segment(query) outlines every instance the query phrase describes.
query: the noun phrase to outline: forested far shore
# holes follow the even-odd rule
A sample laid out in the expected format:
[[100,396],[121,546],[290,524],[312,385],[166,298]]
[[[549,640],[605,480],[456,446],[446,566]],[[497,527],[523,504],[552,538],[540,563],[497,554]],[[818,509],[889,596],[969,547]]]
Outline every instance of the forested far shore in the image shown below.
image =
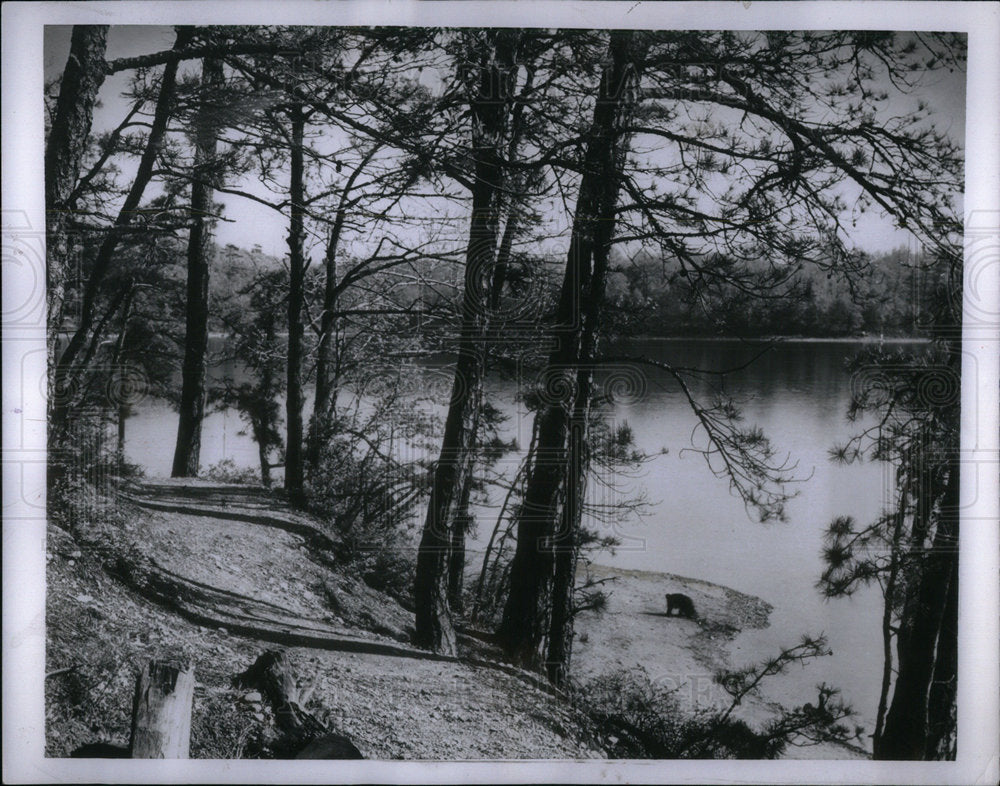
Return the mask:
[[[875,338],[879,340],[929,338],[936,293],[946,286],[942,269],[909,248],[901,247],[888,252],[866,253],[864,271],[852,282],[805,266],[790,279],[786,296],[767,303],[749,296],[734,286],[717,285],[710,290],[693,286],[678,263],[645,254],[629,260],[619,253],[609,278],[606,311],[608,337],[655,338]],[[215,274],[210,279],[210,297],[215,307],[209,317],[209,336],[216,340],[233,336],[224,314],[250,311],[254,277],[265,275],[283,277],[289,260],[264,253],[258,248],[247,250],[228,243],[225,247],[213,246],[209,254]],[[404,343],[416,353],[412,339],[416,336],[428,351],[441,348],[441,338],[457,328],[458,295],[447,297],[447,291],[417,284],[402,289],[394,302],[393,317],[403,317],[414,331]],[[163,239],[157,245],[162,262],[148,272],[142,283],[161,292],[170,305],[145,317],[160,335],[170,338],[178,349],[172,361],[179,364],[184,337],[185,250],[179,242]],[[543,304],[553,304],[558,290],[558,259],[535,260],[536,275],[548,292],[536,301],[543,312],[535,315],[540,322],[552,321],[551,307],[546,315]],[[461,267],[428,260],[414,264],[427,281],[460,279]],[[364,310],[343,299],[339,313],[345,331],[364,330]],[[323,271],[314,265],[305,276],[308,301],[315,303],[320,299],[324,281]],[[61,335],[67,339],[73,326],[71,319]],[[65,308],[72,315],[75,303],[69,297]],[[287,339],[286,330],[277,330],[276,337]],[[348,260],[347,266],[358,265],[362,260]],[[171,360],[160,354],[157,363]]]
[[[784,285],[783,296],[768,300],[752,296],[734,283],[714,282],[709,286],[688,275],[676,261],[644,255],[630,260],[609,278],[609,323],[623,335],[690,337],[718,336],[748,338],[771,337],[921,337],[930,335],[931,311],[937,293],[947,285],[941,267],[904,247],[888,252],[864,254],[864,264],[856,278],[849,280],[813,266],[801,266]],[[723,268],[729,263],[724,259],[713,259],[711,265]],[[765,262],[755,263],[763,271]]]

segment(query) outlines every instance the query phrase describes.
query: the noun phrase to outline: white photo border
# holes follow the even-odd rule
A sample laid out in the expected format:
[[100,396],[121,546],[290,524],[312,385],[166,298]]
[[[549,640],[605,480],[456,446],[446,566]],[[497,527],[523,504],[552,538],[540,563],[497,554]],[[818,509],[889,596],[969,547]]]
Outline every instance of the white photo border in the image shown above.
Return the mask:
[[[2,7],[3,283],[16,282],[24,290],[3,304],[3,780],[8,783],[69,782],[186,783],[190,782],[327,783],[625,782],[630,783],[996,783],[1000,777],[998,641],[1000,637],[1000,488],[998,484],[998,391],[1000,342],[1000,4],[967,2],[636,2],[549,0],[466,1],[368,0],[318,2],[250,0],[191,0],[187,2],[11,2]],[[963,384],[962,461],[973,462],[979,472],[962,472],[962,501],[976,500],[961,535],[958,709],[958,759],[954,762],[799,761],[519,761],[451,762],[168,761],[44,759],[45,535],[45,409],[19,406],[24,380],[45,379],[44,238],[43,28],[46,24],[125,24],[258,24],[559,27],[764,30],[843,29],[958,31],[968,34],[966,173],[965,363],[978,366],[979,390]]]

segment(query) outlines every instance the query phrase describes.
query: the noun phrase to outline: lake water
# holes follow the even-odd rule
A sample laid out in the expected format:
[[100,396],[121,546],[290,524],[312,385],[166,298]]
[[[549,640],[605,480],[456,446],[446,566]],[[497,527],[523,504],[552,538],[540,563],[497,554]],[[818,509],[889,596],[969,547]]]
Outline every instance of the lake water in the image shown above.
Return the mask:
[[[788,522],[761,524],[748,515],[740,499],[729,493],[727,481],[714,477],[701,455],[689,450],[696,421],[679,387],[663,371],[624,363],[609,373],[618,380],[616,403],[608,416],[631,424],[638,446],[650,454],[668,450],[648,463],[623,490],[643,491],[655,505],[649,515],[614,527],[623,546],[597,561],[625,568],[667,572],[706,580],[759,596],[774,606],[769,629],[741,634],[731,645],[736,666],[747,661],[742,652],[776,652],[797,642],[801,635],[825,633],[835,654],[772,681],[772,696],[790,704],[815,700],[815,684],[822,681],[842,688],[846,700],[854,706],[869,733],[873,727],[881,674],[880,601],[877,590],[863,590],[850,600],[824,601],[814,587],[822,569],[821,552],[823,531],[834,516],[849,515],[864,523],[872,520],[891,496],[891,473],[881,464],[841,466],[829,462],[828,450],[860,428],[846,420],[851,381],[844,364],[862,345],[856,341],[789,341],[780,344],[746,368],[723,377],[724,390],[740,402],[746,423],[760,425],[779,453],[798,465],[795,475],[809,480],[795,486],[800,494],[787,505]],[[719,370],[737,368],[758,353],[762,345],[726,340],[632,340],[616,350],[631,356],[641,355],[680,366]],[[167,406],[148,399],[128,422],[126,450],[130,459],[146,466],[148,475],[169,475],[176,430],[176,415]],[[210,415],[203,428],[202,466],[230,457],[240,466],[257,466],[256,449],[236,413]],[[522,447],[528,444],[531,418],[515,400],[519,385],[532,381],[497,377],[488,383],[490,399],[511,417],[505,425],[508,437],[517,434]],[[446,392],[451,374],[439,363],[424,363],[421,372]],[[485,510],[472,547],[483,546],[489,534],[491,515]],[[670,664],[643,664],[653,677]],[[695,395],[708,395],[708,385],[693,385]],[[513,468],[519,457],[507,459]]]

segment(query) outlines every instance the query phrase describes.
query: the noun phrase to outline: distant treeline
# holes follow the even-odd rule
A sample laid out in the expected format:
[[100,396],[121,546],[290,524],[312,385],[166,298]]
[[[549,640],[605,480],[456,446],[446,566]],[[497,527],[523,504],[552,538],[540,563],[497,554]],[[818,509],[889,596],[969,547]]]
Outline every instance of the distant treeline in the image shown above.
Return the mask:
[[[887,252],[865,255],[859,261],[863,271],[849,284],[842,275],[831,274],[815,266],[803,266],[777,285],[766,263],[741,263],[741,270],[756,269],[760,272],[760,290],[747,292],[741,275],[740,285],[712,280],[710,284],[700,282],[696,273],[683,268],[678,261],[643,255],[630,259],[619,256],[607,288],[608,330],[615,334],[671,337],[702,336],[759,337],[766,336],[845,337],[869,335],[900,336],[924,336],[934,295],[944,283],[938,270],[919,254],[903,247]],[[219,273],[211,279],[215,297],[232,298],[253,279],[254,271],[282,268],[282,261],[257,249],[247,251],[231,245],[216,250],[214,266]],[[443,296],[413,287],[402,293],[400,306],[408,305],[426,316],[419,321],[429,335],[446,326],[450,309]],[[544,280],[541,288],[553,290],[552,297],[539,300],[551,307],[558,281],[544,260],[520,257],[520,276],[534,275]],[[713,268],[734,262],[713,258]],[[771,298],[759,297],[768,288]],[[542,323],[550,315],[537,314]]]
[[[828,273],[814,266],[803,266],[786,281],[768,290],[774,283],[764,262],[742,266],[759,269],[762,283],[756,294],[716,278],[706,283],[699,280],[696,271],[684,270],[677,261],[644,256],[619,264],[608,285],[610,320],[618,333],[626,335],[758,337],[772,335],[819,337],[841,337],[866,335],[923,336],[933,295],[942,283],[937,269],[908,248],[898,248],[890,252],[866,255],[860,260],[863,270],[849,285],[842,275]],[[725,260],[712,260],[713,266],[735,263]],[[761,291],[770,291],[771,298],[760,298]]]

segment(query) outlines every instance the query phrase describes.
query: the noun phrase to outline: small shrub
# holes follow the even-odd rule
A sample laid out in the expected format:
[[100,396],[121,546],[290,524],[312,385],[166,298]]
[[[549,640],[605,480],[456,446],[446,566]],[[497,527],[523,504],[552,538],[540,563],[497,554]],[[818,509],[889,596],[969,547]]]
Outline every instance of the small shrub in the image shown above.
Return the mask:
[[643,668],[624,670],[597,678],[572,691],[574,700],[595,722],[612,757],[641,758],[742,759],[776,759],[791,745],[805,746],[823,743],[852,744],[861,738],[863,728],[845,723],[855,712],[841,700],[838,690],[825,684],[817,685],[817,701],[789,709],[781,708],[777,716],[757,730],[731,714],[745,697],[754,692],[762,679],[782,674],[788,665],[829,654],[825,639],[804,637],[798,645],[784,649],[777,656],[735,671],[721,671],[715,679],[732,697],[732,703],[725,709],[707,708],[683,714],[671,690],[652,682]]
[[677,701],[668,689],[653,682],[644,669],[638,667],[633,669],[625,669],[600,676],[572,690],[573,701],[594,721],[611,758],[677,758],[677,752],[682,746],[683,723]]
[[238,467],[232,458],[225,458],[209,466],[203,473],[203,478],[217,482],[248,485],[260,485],[259,471],[251,467]]
[[416,486],[423,474],[401,466],[374,452],[360,452],[357,445],[333,443],[323,451],[319,468],[309,474],[308,495],[310,511],[326,523],[340,543],[338,557],[350,571],[373,589],[390,594],[405,605],[409,605],[415,571],[416,511],[421,499],[420,488]]

